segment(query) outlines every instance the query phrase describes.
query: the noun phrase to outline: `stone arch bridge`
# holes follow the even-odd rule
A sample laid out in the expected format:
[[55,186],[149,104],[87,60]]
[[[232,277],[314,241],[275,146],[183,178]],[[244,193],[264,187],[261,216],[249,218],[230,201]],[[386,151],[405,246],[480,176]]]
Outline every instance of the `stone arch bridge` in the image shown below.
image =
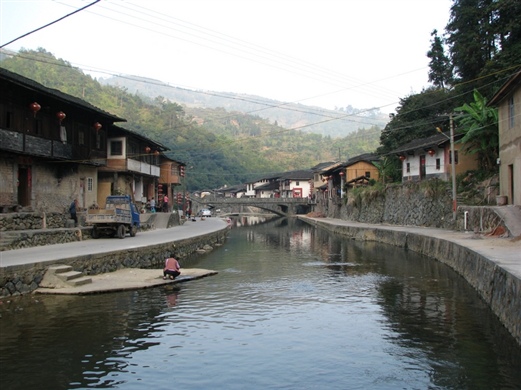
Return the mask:
[[204,206],[211,208],[218,208],[238,206],[243,206],[256,207],[284,217],[300,214],[306,214],[313,210],[313,207],[316,203],[310,199],[306,198],[247,198],[243,197],[239,198],[228,198],[207,197],[203,198],[197,198],[191,199]]

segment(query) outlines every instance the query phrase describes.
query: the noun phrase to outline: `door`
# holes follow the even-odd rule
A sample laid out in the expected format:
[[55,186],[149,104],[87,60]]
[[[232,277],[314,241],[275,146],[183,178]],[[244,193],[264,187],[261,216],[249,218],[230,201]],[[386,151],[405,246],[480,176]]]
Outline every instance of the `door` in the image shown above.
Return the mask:
[[18,204],[24,207],[31,206],[30,198],[31,200],[31,166],[19,165],[18,168],[18,184],[17,182],[18,190]]
[[426,160],[425,155],[421,155],[420,158],[420,168],[419,166],[420,180],[421,180],[425,179],[426,175]]

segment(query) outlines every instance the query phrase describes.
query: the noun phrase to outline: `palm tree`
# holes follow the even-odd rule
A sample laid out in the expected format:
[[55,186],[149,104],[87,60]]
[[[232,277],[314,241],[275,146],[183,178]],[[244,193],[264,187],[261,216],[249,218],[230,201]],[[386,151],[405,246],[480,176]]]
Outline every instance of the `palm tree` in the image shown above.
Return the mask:
[[481,170],[489,172],[493,172],[496,167],[495,162],[498,156],[499,143],[498,128],[498,112],[496,108],[487,106],[487,99],[480,94],[478,90],[474,90],[474,102],[455,108],[455,111],[462,114],[456,117],[458,124],[458,132],[465,134],[460,141],[464,146],[464,151],[470,154],[478,154],[478,162]]

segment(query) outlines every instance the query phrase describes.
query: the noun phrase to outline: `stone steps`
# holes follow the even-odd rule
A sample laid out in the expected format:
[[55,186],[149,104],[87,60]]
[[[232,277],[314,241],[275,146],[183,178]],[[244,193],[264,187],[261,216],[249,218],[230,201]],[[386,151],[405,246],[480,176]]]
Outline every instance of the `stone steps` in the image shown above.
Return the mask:
[[39,287],[50,288],[56,288],[71,287],[79,286],[87,284],[92,283],[92,278],[84,276],[82,272],[74,271],[71,266],[65,265],[54,265],[49,267],[42,280]]

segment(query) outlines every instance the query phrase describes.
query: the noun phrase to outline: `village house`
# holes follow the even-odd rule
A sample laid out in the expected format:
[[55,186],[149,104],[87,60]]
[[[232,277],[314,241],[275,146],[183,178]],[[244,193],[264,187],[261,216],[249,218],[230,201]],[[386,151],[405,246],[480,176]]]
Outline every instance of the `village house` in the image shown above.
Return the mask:
[[310,197],[311,193],[311,186],[310,182],[313,177],[313,171],[309,170],[299,170],[287,172],[284,173],[277,179],[280,183],[279,188],[280,196],[284,198],[305,198]]
[[73,96],[46,87],[32,80],[2,68],[0,68],[0,158],[0,204],[5,211],[20,206],[29,211],[64,212],[76,197],[82,209],[97,201],[97,176],[98,168],[106,164],[108,129],[116,122],[125,121]]
[[371,153],[367,153],[350,158],[347,162],[343,164],[342,169],[344,173],[345,182],[341,184],[342,193],[350,188],[368,184],[370,180],[379,181],[379,172],[374,163],[379,161],[381,159],[378,155]]
[[[272,183],[276,183],[277,190],[279,185],[276,180],[280,177],[280,174],[274,174],[269,176],[265,176],[258,178],[253,181],[245,183],[246,185],[246,191],[244,195],[251,198],[260,197],[260,193],[257,190],[258,187],[264,187],[271,186]],[[278,190],[275,195],[274,189],[273,191],[273,196],[279,196]],[[266,189],[266,195],[268,190]],[[263,196],[268,197],[270,196]]]
[[499,127],[499,169],[500,195],[506,197],[506,203],[516,205],[521,205],[521,70],[518,70],[500,89],[493,97],[488,105],[498,107]]
[[342,162],[326,162],[317,165],[311,168],[313,175],[311,182],[311,199],[325,199],[330,198],[335,191],[333,189],[334,185],[333,180],[333,172],[337,171],[342,165]]
[[113,194],[131,194],[139,207],[153,197],[157,199],[156,190],[159,184],[158,180],[160,176],[160,154],[167,149],[160,144],[129,130],[116,126],[111,126],[108,140],[106,164],[98,168],[98,192],[97,197],[99,206],[103,208],[106,197]]
[[[412,141],[390,152],[396,155],[400,158],[402,165],[402,182],[424,180],[424,179],[437,178],[446,181],[450,180],[451,176],[451,147],[450,136],[445,133],[439,133],[428,137]],[[468,154],[461,152],[462,145],[457,142],[461,135],[455,135],[454,138],[455,169],[456,175],[478,168],[478,161],[475,155]]]

